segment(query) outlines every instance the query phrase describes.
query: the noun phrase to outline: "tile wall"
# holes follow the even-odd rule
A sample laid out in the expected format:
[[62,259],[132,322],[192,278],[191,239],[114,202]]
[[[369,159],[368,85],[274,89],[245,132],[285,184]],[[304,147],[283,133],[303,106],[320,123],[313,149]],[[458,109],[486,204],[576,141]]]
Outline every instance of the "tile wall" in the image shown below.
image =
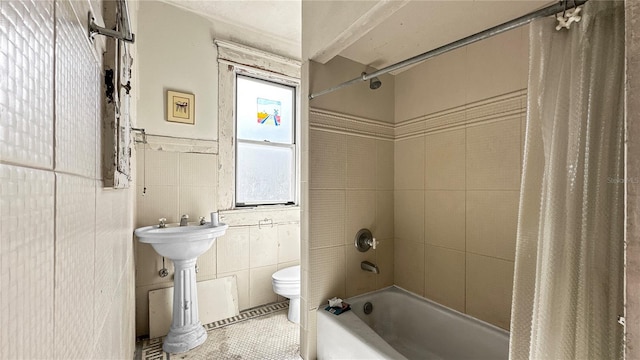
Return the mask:
[[[133,247],[131,238],[133,211],[132,190],[115,190],[103,188],[101,174],[101,76],[104,39],[89,42],[86,33],[86,15],[90,8],[101,23],[102,7],[87,1],[2,1],[0,5],[0,131],[0,280],[0,358],[131,358],[134,353]],[[135,29],[136,7],[131,6],[131,13]]]
[[[303,355],[309,358],[315,358],[315,331],[316,308],[326,305],[327,299],[337,296],[343,299],[392,285],[394,281],[393,183],[393,140],[381,133],[365,134],[357,130],[361,124],[374,124],[383,129],[392,129],[391,125],[369,119],[362,119],[313,109],[309,121],[309,241],[303,254],[308,253],[309,262],[304,264],[307,281],[303,282],[302,300],[304,335]],[[362,228],[369,228],[379,242],[378,248],[362,253],[354,247],[355,234]],[[381,274],[366,272],[360,268],[360,263],[365,260],[377,264]],[[331,130],[329,124],[333,119],[341,123],[350,122],[355,126],[339,131]]]
[[[396,76],[395,198],[395,283],[405,289],[506,329],[509,327],[521,167],[526,98],[528,59],[528,28],[521,28],[437,57]],[[509,49],[514,56],[504,56],[504,49]]]

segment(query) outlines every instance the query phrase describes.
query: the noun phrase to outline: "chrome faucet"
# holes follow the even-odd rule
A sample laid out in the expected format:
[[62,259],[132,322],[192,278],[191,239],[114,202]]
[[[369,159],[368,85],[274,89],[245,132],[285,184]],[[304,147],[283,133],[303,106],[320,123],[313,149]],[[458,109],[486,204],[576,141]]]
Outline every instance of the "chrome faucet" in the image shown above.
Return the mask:
[[185,214],[181,216],[180,222],[180,226],[186,226],[188,225],[188,221],[189,217],[187,214]]
[[381,273],[380,272],[378,266],[368,261],[362,261],[361,264],[361,269],[363,270],[377,274]]

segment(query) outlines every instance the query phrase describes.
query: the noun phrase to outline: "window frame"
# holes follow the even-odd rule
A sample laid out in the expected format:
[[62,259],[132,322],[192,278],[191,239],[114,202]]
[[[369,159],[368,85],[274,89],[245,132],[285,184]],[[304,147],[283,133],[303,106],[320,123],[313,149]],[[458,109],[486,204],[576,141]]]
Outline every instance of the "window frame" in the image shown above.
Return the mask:
[[[241,67],[235,67],[233,77],[233,146],[234,183],[233,192],[233,208],[240,209],[275,206],[299,206],[300,190],[300,149],[299,145],[300,135],[300,83],[287,77],[272,73],[266,74],[262,72]],[[238,77],[242,77],[289,88],[293,91],[292,108],[292,144],[284,143],[270,142],[266,143],[261,141],[239,139],[237,130],[238,120],[237,116],[238,82]],[[293,167],[291,175],[292,187],[292,200],[287,202],[264,202],[238,203],[237,197],[238,191],[238,155],[239,143],[259,145],[293,149]]]

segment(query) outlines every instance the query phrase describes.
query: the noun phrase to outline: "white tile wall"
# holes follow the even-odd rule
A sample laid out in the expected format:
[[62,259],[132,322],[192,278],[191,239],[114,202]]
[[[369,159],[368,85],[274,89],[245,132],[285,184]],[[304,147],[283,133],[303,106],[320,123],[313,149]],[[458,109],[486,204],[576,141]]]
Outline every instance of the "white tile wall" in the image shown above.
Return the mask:
[[79,358],[90,352],[94,333],[94,291],[95,251],[94,247],[95,237],[95,210],[96,206],[95,181],[71,175],[56,174],[56,245],[55,332],[56,356],[60,358]]
[[101,106],[100,101],[100,80],[98,76],[100,69],[100,65],[97,60],[97,56],[89,46],[79,46],[78,40],[86,36],[86,30],[76,15],[69,2],[56,2],[56,38],[55,117],[56,121],[55,140],[55,170],[94,178],[96,173],[96,148],[99,110]]
[[27,358],[37,358],[53,352],[54,283],[54,173],[0,164],[0,289],[0,354],[0,358],[6,359]]
[[2,1],[0,7],[0,159],[14,163],[51,169],[53,165],[53,90],[53,62],[54,16],[53,1]]
[[[89,43],[86,33],[86,16],[90,3],[62,1],[0,1],[0,162],[0,232],[0,306],[0,358],[127,358],[132,356],[134,347],[134,314],[131,224],[132,206],[131,191],[105,191],[99,178],[97,149],[100,149],[100,81],[98,77],[102,42]],[[100,23],[100,10],[93,9]],[[131,17],[135,19],[135,8],[131,8]]]

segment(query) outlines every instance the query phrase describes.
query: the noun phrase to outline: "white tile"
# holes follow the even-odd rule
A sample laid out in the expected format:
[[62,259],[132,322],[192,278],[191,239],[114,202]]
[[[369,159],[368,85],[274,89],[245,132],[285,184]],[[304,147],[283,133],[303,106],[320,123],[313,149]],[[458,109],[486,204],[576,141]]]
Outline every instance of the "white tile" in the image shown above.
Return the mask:
[[187,153],[179,153],[179,182],[180,186],[193,186],[212,187],[217,184],[217,175],[218,171],[217,166],[217,155],[211,154]]
[[[0,317],[3,325],[0,329],[0,358],[38,358],[44,353],[53,354],[54,280],[54,173],[0,164],[0,289]],[[37,343],[37,347],[32,346]]]
[[3,2],[0,14],[0,21],[3,25],[0,43],[0,111],[0,158],[14,163],[41,167],[50,169],[53,165],[53,152],[54,106],[53,97],[54,85],[53,67],[54,61],[53,2],[25,2]]
[[250,246],[250,231],[248,227],[229,227],[226,232],[225,235],[217,239],[217,273],[235,272],[249,268]]
[[300,260],[300,223],[295,223],[293,224],[278,224],[278,264],[297,261],[298,263]]
[[274,302],[277,300],[277,296],[273,291],[272,278],[272,274],[278,270],[276,264],[263,267],[255,268],[250,269],[249,282],[249,304],[251,308],[260,305]]
[[[216,187],[211,186],[207,187],[197,186],[181,186],[179,188],[179,215],[185,214],[189,215],[189,222],[199,221],[199,217],[204,217],[206,221],[210,221],[210,213],[217,210],[216,203]],[[172,188],[170,191],[174,191]]]
[[218,279],[226,277],[232,276],[236,278],[237,289],[238,295],[238,307],[240,311],[250,308],[249,295],[249,269],[228,273],[218,273]]
[[55,170],[95,178],[96,172],[97,133],[101,105],[99,101],[101,92],[101,83],[99,75],[101,69],[92,50],[86,43],[86,31],[71,7],[70,3],[57,3],[56,12],[56,28],[55,95]]
[[266,226],[254,226],[250,227],[250,268],[260,267],[270,265],[276,265],[278,261],[278,226]]
[[179,162],[179,153],[167,151],[155,150],[147,150],[145,156],[145,162],[143,165],[145,176],[146,187],[155,186],[175,186],[179,185],[179,173],[180,169]]
[[95,252],[94,248],[95,236],[95,208],[96,202],[95,181],[70,175],[56,174],[56,242],[55,271],[55,332],[56,356],[62,358],[77,358],[90,352],[93,342],[94,320],[94,288]]

